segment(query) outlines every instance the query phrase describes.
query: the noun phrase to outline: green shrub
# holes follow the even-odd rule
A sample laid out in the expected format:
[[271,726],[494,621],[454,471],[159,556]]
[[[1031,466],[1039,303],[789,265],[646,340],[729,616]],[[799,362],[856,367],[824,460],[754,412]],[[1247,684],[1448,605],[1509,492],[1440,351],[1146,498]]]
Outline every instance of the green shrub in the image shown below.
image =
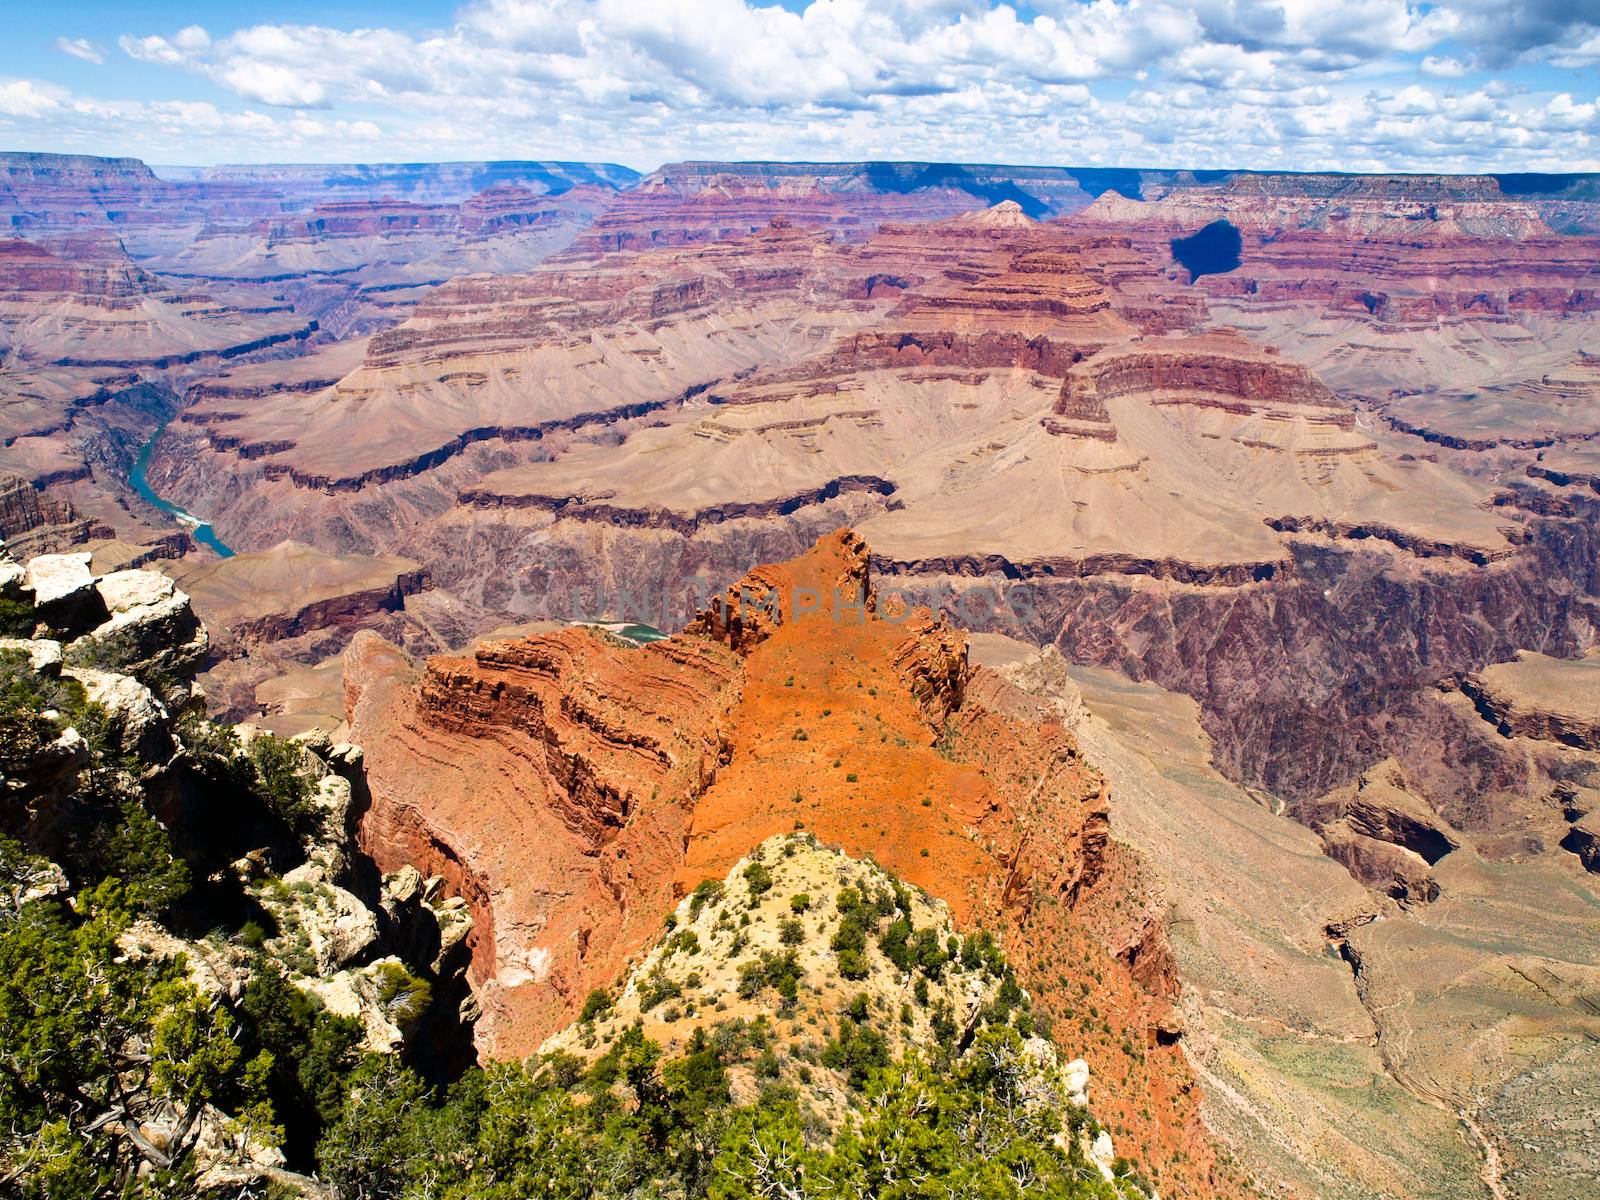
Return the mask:
[[191,755],[198,758],[231,760],[238,750],[238,738],[231,726],[210,719],[198,712],[190,712],[180,719],[177,729],[179,738]]
[[738,969],[738,995],[744,999],[753,999],[766,987],[771,987],[787,1004],[797,1000],[799,980],[804,976],[796,954],[792,949],[781,953],[763,951],[758,958],[740,963]]
[[51,679],[34,674],[27,654],[23,650],[0,650],[0,770],[9,775],[25,773],[37,763],[40,752],[70,724],[79,723],[86,714],[85,692],[81,685],[71,679]]
[[388,1018],[397,1026],[406,1026],[420,1019],[431,1003],[431,986],[427,981],[415,976],[402,965],[392,962],[380,963],[376,978],[378,1000]]
[[743,871],[743,876],[746,881],[752,898],[759,897],[769,891],[773,885],[773,878],[769,869],[762,862],[750,862]]
[[708,879],[701,882],[690,895],[689,914],[691,920],[696,920],[706,905],[720,900],[724,888],[722,882],[714,879]]
[[166,911],[187,893],[190,885],[189,869],[183,860],[175,857],[168,833],[144,808],[137,798],[129,797],[122,802],[119,821],[97,840],[95,865],[104,876],[119,874],[132,904],[141,911],[153,915]]
[[606,990],[601,988],[595,988],[589,992],[585,999],[579,1015],[579,1020],[583,1022],[592,1022],[610,1012],[613,1006],[612,998]]
[[940,944],[936,933],[931,929],[923,929],[916,932],[913,945],[918,968],[931,979],[937,980],[949,960],[944,948]]
[[32,605],[25,601],[8,598],[0,598],[0,636],[8,637],[31,638],[37,623]]
[[866,929],[863,922],[854,918],[853,914],[841,921],[830,942],[830,948],[836,952],[842,952],[847,950],[860,951],[864,950],[866,945]]
[[268,734],[260,734],[252,740],[249,749],[249,758],[254,771],[258,795],[268,810],[298,836],[309,836],[319,831],[322,816],[315,802],[311,783],[304,773],[303,751],[297,746]]
[[911,946],[911,939],[914,931],[911,922],[904,916],[892,922],[879,937],[879,947],[883,954],[902,972],[910,972],[916,965],[916,955]]
[[641,981],[638,991],[640,1008],[642,1012],[647,1012],[666,1000],[679,998],[682,994],[681,984],[665,974],[659,965]]
[[81,638],[67,647],[64,658],[69,665],[92,668],[113,672],[126,673],[127,666],[139,659],[140,649],[130,630],[122,629],[107,635]]
[[870,965],[864,953],[857,950],[845,950],[837,954],[838,971],[843,978],[854,981],[865,979],[870,972]]
[[666,952],[669,956],[681,952],[691,956],[698,953],[701,948],[697,932],[691,929],[686,929],[675,933],[666,945]]
[[884,1034],[869,1025],[851,1022],[841,1029],[839,1036],[829,1042],[822,1052],[822,1064],[845,1075],[850,1086],[857,1090],[864,1089],[875,1071],[887,1065],[889,1061],[888,1041]]

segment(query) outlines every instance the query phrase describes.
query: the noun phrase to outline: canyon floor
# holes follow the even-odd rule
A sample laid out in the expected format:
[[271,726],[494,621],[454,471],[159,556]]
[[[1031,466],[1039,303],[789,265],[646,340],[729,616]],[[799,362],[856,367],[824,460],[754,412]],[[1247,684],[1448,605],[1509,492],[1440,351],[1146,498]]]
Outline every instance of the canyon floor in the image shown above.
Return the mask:
[[[177,581],[212,634],[202,685],[212,713],[293,735],[318,728],[365,744],[374,794],[361,836],[385,868],[437,873],[471,908],[480,1052],[527,1053],[633,965],[683,896],[773,836],[804,829],[940,898],[958,928],[994,928],[1041,1009],[1087,1043],[1100,1113],[1161,1169],[1162,1193],[1322,1196],[1578,1197],[1600,1171],[1600,685],[1600,212],[1590,176],[1551,177],[1534,192],[1498,177],[1194,174],[922,165],[915,178],[877,164],[670,164],[644,177],[611,164],[525,163],[158,173],[133,160],[0,154],[0,533],[15,556],[87,550],[95,573],[148,565]],[[743,579],[756,595],[843,594],[867,611],[770,619],[727,588]],[[1194,277],[1173,244],[1219,221],[1238,233],[1238,262]],[[673,634],[644,648],[597,627]],[[1075,983],[1092,970],[1100,993],[1091,1018]],[[137,463],[160,508],[130,484]]]

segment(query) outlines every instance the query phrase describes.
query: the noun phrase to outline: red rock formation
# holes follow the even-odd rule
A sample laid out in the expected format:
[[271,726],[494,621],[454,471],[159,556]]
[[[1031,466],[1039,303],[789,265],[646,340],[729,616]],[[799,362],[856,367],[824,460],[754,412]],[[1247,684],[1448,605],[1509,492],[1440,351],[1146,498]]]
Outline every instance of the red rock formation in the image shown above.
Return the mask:
[[653,938],[670,903],[693,796],[715,770],[721,751],[719,720],[736,674],[734,655],[703,640],[677,640],[636,651],[592,630],[574,630],[519,642],[484,645],[471,659],[435,659],[412,692],[399,654],[369,635],[358,636],[347,654],[347,712],[366,749],[374,804],[362,827],[363,844],[386,870],[407,863],[440,875],[474,907],[473,977],[486,1007],[479,1043],[498,1054],[526,1053],[572,1013],[590,987],[617,974],[630,953]]
[[1231,334],[1211,334],[1204,337],[1142,341],[1105,352],[1075,367],[1068,375],[1057,412],[1068,415],[1079,409],[1103,412],[1104,400],[1132,394],[1151,395],[1158,402],[1227,406],[1241,413],[1278,404],[1334,409],[1329,419],[1347,428],[1354,424],[1354,415],[1313,374],[1298,364],[1283,360],[1271,348],[1263,349]]
[[[358,638],[347,656],[347,705],[354,736],[366,746],[372,806],[362,825],[363,843],[386,870],[408,862],[445,878],[476,910],[473,976],[485,1004],[479,1045],[502,1054],[527,1052],[571,1015],[589,989],[616,980],[630,955],[652,941],[674,900],[772,834],[805,827],[824,842],[876,860],[947,901],[960,922],[1003,931],[1026,986],[1051,1011],[1067,1011],[1056,981],[1068,951],[1101,974],[1111,1037],[1092,1051],[1101,1093],[1177,1195],[1211,1195],[1216,1162],[1198,1121],[1198,1093],[1178,1046],[1170,1006],[1173,984],[1157,911],[1124,904],[1138,865],[1110,845],[1103,783],[1041,706],[986,671],[970,676],[962,635],[920,614],[880,613],[869,588],[867,547],[853,533],[838,531],[796,561],[758,568],[684,633],[635,651],[591,629],[481,646],[470,659],[433,659],[413,686],[414,670],[375,639]],[[1095,911],[1092,927],[1073,914]]]
[[617,201],[572,246],[571,256],[680,246],[739,237],[770,227],[775,219],[788,225],[830,228],[859,240],[884,220],[953,215],[982,205],[968,194],[947,191],[904,196],[865,190],[835,190],[824,176],[804,174],[769,177],[752,176],[735,164],[698,164],[705,169],[684,173],[668,166],[617,197]]
[[107,307],[129,307],[135,298],[165,289],[158,281],[119,254],[109,262],[98,256],[88,259],[55,253],[39,245],[19,239],[0,240],[0,302],[45,304],[70,296],[81,302],[98,304]]
[[1594,710],[1595,685],[1588,677],[1595,672],[1586,659],[1574,664],[1545,659],[1556,669],[1552,687],[1524,690],[1518,686],[1518,672],[1539,670],[1535,664],[1542,656],[1521,656],[1521,663],[1497,664],[1484,672],[1469,672],[1459,678],[1459,688],[1472,702],[1481,717],[1493,725],[1502,736],[1553,742],[1582,750],[1600,751],[1600,714]]
[[79,514],[70,503],[39,490],[34,483],[8,472],[0,471],[0,536],[12,556],[22,560],[37,554],[62,552],[71,546],[81,545],[93,539],[112,537],[113,531],[102,523]]
[[459,225],[462,231],[470,235],[485,236],[507,231],[536,229],[579,218],[590,220],[609,209],[618,196],[615,190],[595,184],[582,184],[555,195],[512,184],[502,184],[475,194],[460,203]]
[[251,231],[274,242],[296,239],[385,236],[400,233],[437,232],[454,230],[460,216],[456,206],[439,204],[430,205],[385,199],[380,200],[332,202],[315,206],[309,213],[259,222]]

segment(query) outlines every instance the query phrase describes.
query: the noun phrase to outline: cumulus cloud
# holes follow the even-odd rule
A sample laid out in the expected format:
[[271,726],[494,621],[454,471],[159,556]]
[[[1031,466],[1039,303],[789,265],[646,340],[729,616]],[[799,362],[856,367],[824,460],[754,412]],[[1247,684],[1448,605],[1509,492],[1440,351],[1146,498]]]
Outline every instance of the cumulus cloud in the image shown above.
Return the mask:
[[1488,59],[1544,60],[1570,68],[1600,59],[1600,29],[1567,0],[1458,0],[1426,5],[1398,0],[1198,0],[1037,0],[1030,9],[966,0],[817,0],[800,10],[734,0],[472,0],[447,30],[425,37],[383,29],[340,30],[312,25],[255,25],[215,39],[196,26],[172,35],[125,36],[119,44],[134,59],[196,71],[249,100],[283,107],[321,107],[333,101],[421,94],[481,94],[493,86],[521,93],[542,86],[571,88],[591,104],[654,100],[684,109],[825,105],[843,109],[880,106],[897,98],[945,94],[994,78],[1026,83],[1047,97],[1049,88],[1165,72],[1215,88],[1289,87],[1400,63],[1406,55],[1428,55],[1416,69],[1435,76],[1459,75]]
[[1588,66],[1600,61],[1600,10],[1584,0],[1449,0],[1457,40],[1471,48],[1481,62],[1495,68],[1522,62],[1546,62],[1566,68]]
[[1470,73],[1472,69],[1470,65],[1455,57],[1430,55],[1424,57],[1418,66],[1422,74],[1428,77],[1450,79],[1459,78]]
[[274,106],[304,108],[325,106],[329,97],[325,83],[306,73],[278,63],[241,59],[224,64],[216,73],[216,79],[245,98]]
[[36,81],[25,80],[0,81],[0,115],[28,118],[37,117],[59,108],[64,91]]
[[[242,145],[256,159],[324,137],[335,154],[348,142],[406,157],[552,155],[618,158],[644,167],[672,157],[884,157],[994,159],[1135,165],[1427,169],[1593,165],[1600,155],[1592,116],[1600,30],[1575,0],[1034,0],[817,0],[802,6],[738,0],[466,0],[446,25],[429,31],[264,22],[248,26],[129,31],[117,43],[157,81],[164,70],[184,71],[216,85],[219,105],[269,122]],[[137,119],[164,130],[161,113],[146,104]],[[1516,88],[1495,78],[1514,63]],[[219,144],[243,133],[218,127]]]

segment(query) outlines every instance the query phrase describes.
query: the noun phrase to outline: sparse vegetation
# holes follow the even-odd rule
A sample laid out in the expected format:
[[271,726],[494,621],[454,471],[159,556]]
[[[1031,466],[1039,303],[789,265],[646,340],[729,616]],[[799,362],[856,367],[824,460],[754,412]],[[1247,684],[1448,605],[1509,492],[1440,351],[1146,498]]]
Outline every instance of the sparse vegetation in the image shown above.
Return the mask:
[[697,920],[701,912],[707,904],[713,904],[721,899],[723,891],[722,881],[709,879],[700,883],[691,894],[688,911],[690,920]]
[[770,869],[762,862],[751,862],[744,870],[743,875],[748,887],[752,898],[758,898],[770,890],[773,885],[773,879]]
[[321,814],[316,806],[310,783],[305,774],[301,749],[268,734],[260,734],[250,743],[249,756],[261,798],[269,811],[300,837],[307,836],[319,830]]
[[764,987],[771,987],[786,1003],[797,999],[799,982],[803,974],[796,954],[791,950],[783,953],[764,952],[756,959],[740,963],[738,992],[742,999],[754,998]]
[[595,988],[590,991],[586,997],[579,1015],[579,1020],[583,1022],[592,1022],[602,1017],[610,1011],[613,1005],[611,996],[605,989]]
[[682,994],[681,985],[663,970],[659,966],[640,983],[638,994],[640,1010],[646,1013],[666,1000],[679,998]]
[[36,626],[33,606],[26,601],[7,597],[0,597],[0,637],[10,637],[25,638],[31,637]]

